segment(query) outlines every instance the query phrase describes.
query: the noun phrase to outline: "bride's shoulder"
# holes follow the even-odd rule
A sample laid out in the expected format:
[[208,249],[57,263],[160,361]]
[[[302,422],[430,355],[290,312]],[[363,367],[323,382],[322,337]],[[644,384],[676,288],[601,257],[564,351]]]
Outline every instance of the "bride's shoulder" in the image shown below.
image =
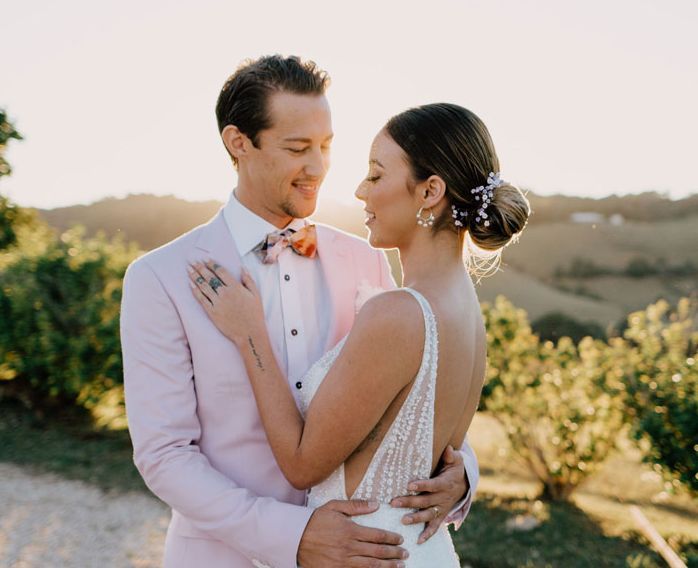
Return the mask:
[[363,330],[367,329],[393,333],[400,336],[408,335],[413,336],[415,327],[422,327],[423,315],[421,307],[414,297],[407,291],[403,289],[394,289],[380,292],[367,299],[357,314],[354,326]]
[[372,371],[379,374],[384,384],[391,384],[391,378],[395,380],[395,384],[400,387],[413,378],[419,368],[425,332],[423,315],[417,301],[406,291],[397,289],[380,293],[367,300],[357,315],[343,350],[356,366],[358,360],[369,366]]

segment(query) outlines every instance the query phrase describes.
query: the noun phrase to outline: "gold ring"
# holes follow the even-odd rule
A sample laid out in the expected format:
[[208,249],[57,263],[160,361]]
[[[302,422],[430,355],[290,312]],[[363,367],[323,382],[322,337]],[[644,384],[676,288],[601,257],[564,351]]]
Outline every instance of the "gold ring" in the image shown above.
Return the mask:
[[439,516],[440,512],[438,505],[431,508],[434,510],[435,514],[434,518],[437,518]]

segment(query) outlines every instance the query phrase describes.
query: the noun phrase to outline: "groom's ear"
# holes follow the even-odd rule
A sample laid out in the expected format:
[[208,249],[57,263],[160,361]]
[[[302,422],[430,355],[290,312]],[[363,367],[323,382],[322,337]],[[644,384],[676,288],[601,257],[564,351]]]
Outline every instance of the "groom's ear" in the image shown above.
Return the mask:
[[221,136],[224,144],[229,153],[237,162],[247,154],[250,142],[247,136],[240,131],[236,126],[228,124],[222,131]]

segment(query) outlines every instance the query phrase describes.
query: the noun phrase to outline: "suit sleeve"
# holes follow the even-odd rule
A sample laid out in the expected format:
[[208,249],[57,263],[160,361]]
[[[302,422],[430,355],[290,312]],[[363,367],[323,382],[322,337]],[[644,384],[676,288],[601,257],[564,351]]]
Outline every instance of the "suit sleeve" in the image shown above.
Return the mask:
[[445,520],[446,523],[453,523],[456,529],[458,529],[469,513],[479,481],[479,468],[476,456],[466,437],[460,450],[464,463],[465,475],[468,481],[469,488],[465,496],[454,508],[449,514]]
[[227,544],[251,559],[279,567],[295,568],[298,546],[312,511],[308,508],[283,503],[267,497],[260,497],[239,486],[212,466],[197,444],[201,434],[201,427],[196,413],[197,405],[190,349],[179,314],[155,273],[142,258],[130,266],[125,277],[121,316],[121,327],[126,405],[130,432],[134,448],[134,461],[146,484],[156,496],[187,518],[195,528]]

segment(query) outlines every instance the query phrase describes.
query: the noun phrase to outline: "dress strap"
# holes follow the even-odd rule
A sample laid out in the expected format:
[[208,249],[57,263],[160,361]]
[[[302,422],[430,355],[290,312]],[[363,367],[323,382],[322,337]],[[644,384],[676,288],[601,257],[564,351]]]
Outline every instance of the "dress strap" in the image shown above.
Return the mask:
[[419,303],[423,313],[425,322],[425,347],[429,340],[429,336],[436,337],[437,333],[436,328],[436,319],[430,304],[423,294],[413,288],[403,287],[401,289],[411,294]]

